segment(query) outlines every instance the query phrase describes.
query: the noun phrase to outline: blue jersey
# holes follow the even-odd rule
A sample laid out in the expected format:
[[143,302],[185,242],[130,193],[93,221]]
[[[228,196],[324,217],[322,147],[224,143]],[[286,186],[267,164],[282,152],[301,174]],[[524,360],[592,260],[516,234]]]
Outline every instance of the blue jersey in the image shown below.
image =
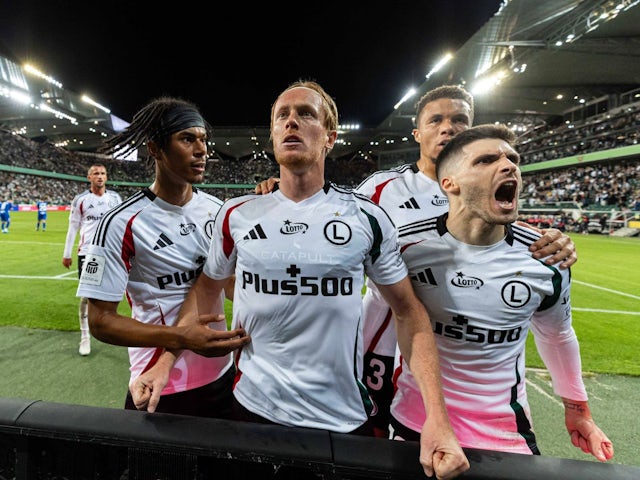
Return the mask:
[[13,205],[11,201],[3,201],[0,205],[0,218],[3,222],[8,220],[10,216],[10,212],[13,207]]
[[46,220],[47,218],[47,214],[48,202],[43,201],[39,201],[36,205],[37,206],[38,216],[38,220]]

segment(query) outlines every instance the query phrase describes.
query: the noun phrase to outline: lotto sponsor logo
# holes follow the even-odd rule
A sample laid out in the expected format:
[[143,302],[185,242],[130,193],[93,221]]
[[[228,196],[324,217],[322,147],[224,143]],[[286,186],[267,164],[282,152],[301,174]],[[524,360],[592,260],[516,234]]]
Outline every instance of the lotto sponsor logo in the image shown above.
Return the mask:
[[188,235],[192,233],[197,229],[196,225],[192,223],[187,223],[189,224],[181,224],[180,227],[180,236],[184,236]]
[[300,233],[305,234],[309,227],[306,223],[298,222],[291,222],[290,220],[286,220],[280,230],[281,234],[288,235]]
[[444,206],[449,204],[448,198],[446,196],[444,197],[440,197],[442,196],[435,195],[431,202],[433,206]]
[[481,288],[484,284],[483,280],[476,277],[467,276],[461,272],[456,272],[456,276],[451,279],[451,285],[460,288]]

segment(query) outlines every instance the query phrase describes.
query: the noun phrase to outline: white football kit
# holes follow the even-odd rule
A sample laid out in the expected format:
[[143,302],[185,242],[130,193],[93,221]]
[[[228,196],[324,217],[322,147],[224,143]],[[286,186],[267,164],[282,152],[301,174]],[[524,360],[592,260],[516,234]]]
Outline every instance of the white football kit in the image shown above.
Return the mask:
[[[540,354],[551,375],[555,394],[575,400],[588,400],[582,379],[579,346],[571,321],[570,290],[570,271],[548,266],[531,256],[528,248],[541,234],[515,224],[507,225],[505,239],[491,246],[474,246],[459,242],[446,230],[446,214],[437,217],[401,230],[399,234],[403,255],[415,292],[428,309],[439,352],[443,390],[450,421],[462,446],[466,447],[527,454],[537,453],[525,383],[525,343],[530,326]],[[391,409],[392,416],[402,424],[417,432],[421,431],[426,416],[420,393],[405,362],[403,360]]]
[[[447,197],[440,188],[438,183],[422,173],[415,163],[398,166],[392,169],[375,172],[366,179],[357,187],[356,191],[368,197],[375,203],[383,207],[398,228],[436,216],[448,211],[449,205]],[[392,378],[394,359],[397,355],[397,339],[392,311],[373,283],[367,279],[364,300],[364,346],[365,350],[364,371],[364,381],[375,403],[371,418],[379,429],[386,429],[389,419],[389,409],[394,390]]]
[[63,255],[63,258],[71,258],[72,250],[78,230],[80,231],[77,254],[81,256],[86,254],[88,244],[90,243],[97,228],[99,221],[106,212],[122,202],[121,196],[116,192],[107,189],[102,195],[95,195],[91,190],[87,190],[74,197],[71,204],[71,208],[69,216],[69,225],[67,233]]
[[[132,318],[144,323],[170,326],[174,324],[186,295],[200,273],[208,255],[215,217],[222,203],[219,199],[195,188],[192,199],[182,207],[166,203],[147,188],[134,194],[104,216],[88,249],[78,289],[77,296],[115,302],[121,301],[125,293],[132,310]],[[169,382],[163,390],[163,395],[185,391],[206,385],[220,378],[233,363],[231,356],[207,358],[185,349],[179,356],[171,372]],[[131,381],[153,366],[162,352],[163,348],[129,347]],[[213,322],[211,328],[226,330],[225,322]],[[223,313],[224,297],[221,293],[218,313]]]
[[406,268],[399,254],[396,229],[384,211],[364,197],[327,183],[324,188],[309,198],[297,203],[286,198],[278,189],[268,195],[247,195],[228,200],[218,214],[210,253],[203,271],[210,278],[221,279],[236,274],[233,308],[234,328],[244,327],[253,340],[241,350],[237,359],[238,369],[234,393],[239,403],[252,412],[278,424],[325,429],[338,432],[352,432],[366,421],[371,405],[366,389],[362,383],[362,290],[365,274],[380,284],[393,284],[406,277]]

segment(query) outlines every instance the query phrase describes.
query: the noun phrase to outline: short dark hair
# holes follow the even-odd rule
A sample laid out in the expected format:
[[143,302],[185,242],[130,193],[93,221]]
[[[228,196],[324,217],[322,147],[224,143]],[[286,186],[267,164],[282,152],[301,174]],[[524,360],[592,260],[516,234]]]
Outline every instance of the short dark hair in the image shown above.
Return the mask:
[[503,124],[482,124],[463,131],[455,135],[444,147],[436,159],[436,176],[440,179],[440,172],[443,164],[452,157],[459,153],[467,145],[478,140],[489,139],[498,139],[503,140],[513,147],[517,138],[514,132],[510,128]]
[[470,107],[470,122],[473,123],[474,111],[474,100],[472,95],[462,87],[455,85],[443,85],[426,92],[416,103],[416,116],[415,121],[416,125],[420,124],[418,120],[425,105],[439,99],[457,99],[462,100],[468,103]]

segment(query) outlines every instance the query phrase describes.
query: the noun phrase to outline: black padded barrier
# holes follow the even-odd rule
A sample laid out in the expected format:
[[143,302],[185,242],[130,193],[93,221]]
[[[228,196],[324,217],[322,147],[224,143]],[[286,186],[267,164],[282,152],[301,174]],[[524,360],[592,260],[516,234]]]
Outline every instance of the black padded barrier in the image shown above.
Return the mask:
[[[0,480],[54,479],[59,480],[106,479],[127,480],[188,480],[231,479],[245,480],[268,479],[293,480],[320,479],[334,480],[397,479],[425,479],[418,461],[419,445],[415,442],[401,442],[307,429],[164,414],[159,414],[0,397]],[[609,463],[563,459],[553,457],[522,455],[465,448],[472,468],[460,478],[475,480],[543,480],[640,480],[640,468]]]

